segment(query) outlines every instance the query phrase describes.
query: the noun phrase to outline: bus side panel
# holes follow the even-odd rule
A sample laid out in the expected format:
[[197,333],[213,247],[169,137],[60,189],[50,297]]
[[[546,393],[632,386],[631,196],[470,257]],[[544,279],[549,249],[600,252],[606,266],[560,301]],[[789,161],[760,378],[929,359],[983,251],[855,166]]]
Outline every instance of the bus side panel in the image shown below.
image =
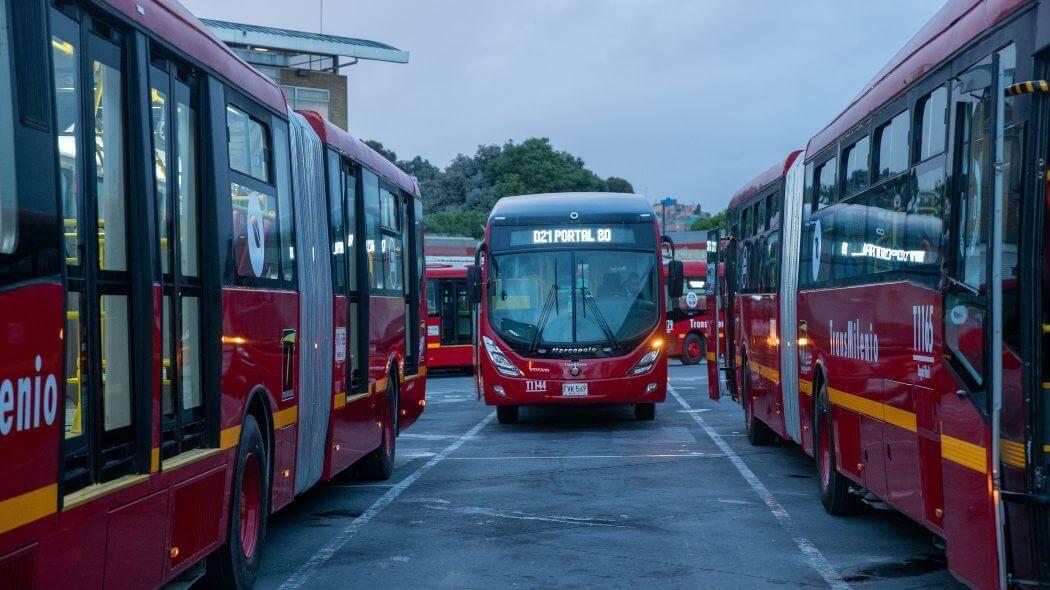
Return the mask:
[[785,436],[779,392],[778,349],[772,343],[770,332],[777,313],[775,296],[767,295],[743,295],[738,297],[740,318],[738,335],[743,345],[741,356],[746,353],[748,365],[739,367],[743,378],[743,371],[748,371],[750,393],[754,415],[781,436]]
[[[251,393],[258,390],[265,392],[274,431],[272,510],[276,510],[290,502],[293,496],[295,445],[294,429],[290,432],[288,427],[297,423],[296,356],[298,321],[298,293],[285,291],[229,288],[223,290],[222,403],[221,441],[225,444],[237,444],[246,401]],[[266,425],[259,425],[265,431]]]
[[944,532],[947,543],[948,566],[952,573],[975,587],[992,588],[997,586],[997,567],[996,530],[990,478],[988,473],[990,437],[981,417],[969,399],[960,399],[953,395],[945,395],[941,404],[942,430],[942,472],[944,496]]
[[326,458],[323,479],[330,479],[348,467],[365,453],[365,447],[354,444],[354,425],[350,409],[346,400],[350,393],[347,381],[348,345],[347,338],[351,337],[347,319],[348,313],[348,297],[337,294],[334,298],[333,321],[334,319],[333,357],[332,409],[328,434]]
[[[0,478],[0,502],[31,493],[43,501],[34,503],[34,510],[17,514],[3,513],[0,522],[0,534],[54,512],[57,498],[56,479],[64,409],[65,387],[62,370],[63,290],[59,284],[37,284],[0,294],[0,309],[3,313],[4,338],[0,339],[0,358],[4,358],[3,373],[0,377],[0,460],[10,477]],[[0,550],[7,547],[0,543]]]
[[[399,375],[402,366],[405,342],[405,306],[403,297],[379,296],[370,297],[370,380],[375,382],[374,390],[377,396],[374,400],[377,418],[381,417],[387,401],[385,394],[388,390],[391,364],[395,373]],[[403,410],[410,401],[402,397],[400,401]],[[378,431],[375,446],[379,444]]]

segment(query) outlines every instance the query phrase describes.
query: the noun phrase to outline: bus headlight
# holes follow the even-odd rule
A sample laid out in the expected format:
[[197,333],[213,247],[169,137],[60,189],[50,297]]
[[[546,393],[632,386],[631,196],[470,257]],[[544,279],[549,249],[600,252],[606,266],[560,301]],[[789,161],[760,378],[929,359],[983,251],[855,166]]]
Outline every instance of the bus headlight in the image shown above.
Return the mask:
[[[652,349],[640,358],[628,373],[630,375],[637,375],[649,372],[652,369],[659,357],[660,348],[654,341]],[[662,345],[662,341],[660,341],[660,345]]]
[[518,377],[523,374],[510,360],[489,337],[483,335],[483,341],[487,354],[499,373],[505,376],[514,377]]

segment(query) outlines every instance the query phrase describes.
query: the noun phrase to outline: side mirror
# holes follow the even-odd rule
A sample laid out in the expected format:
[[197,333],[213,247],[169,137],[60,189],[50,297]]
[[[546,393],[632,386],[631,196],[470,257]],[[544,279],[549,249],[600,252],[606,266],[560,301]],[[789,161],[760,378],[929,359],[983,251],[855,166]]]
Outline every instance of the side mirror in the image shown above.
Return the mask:
[[668,260],[667,287],[669,296],[671,299],[682,297],[684,289],[684,271],[682,261],[676,260]]
[[480,268],[474,264],[467,267],[466,281],[469,301],[472,306],[476,305],[480,302],[481,296],[481,283]]

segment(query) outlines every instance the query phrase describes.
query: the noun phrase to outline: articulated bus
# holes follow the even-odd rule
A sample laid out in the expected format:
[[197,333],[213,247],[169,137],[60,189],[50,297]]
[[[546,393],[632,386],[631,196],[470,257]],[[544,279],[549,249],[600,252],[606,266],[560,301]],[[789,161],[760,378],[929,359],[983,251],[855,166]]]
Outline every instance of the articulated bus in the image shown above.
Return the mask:
[[426,363],[430,370],[443,368],[452,369],[472,368],[473,364],[473,327],[472,312],[466,280],[468,264],[457,264],[449,262],[428,262],[426,266],[427,319],[426,350]]
[[945,540],[949,570],[972,588],[1050,588],[1050,479],[1050,366],[1045,353],[1050,333],[1047,206],[1050,193],[1045,163],[1050,155],[1050,3],[1021,0],[956,0],[948,3],[898,54],[832,123],[810,140],[804,153],[794,153],[738,193],[730,205],[727,282],[733,294],[728,388],[742,399],[750,441],[762,445],[777,436],[796,442],[816,459],[821,499],[829,513],[842,513],[865,492],[882,500]]
[[678,357],[683,365],[694,365],[706,358],[708,324],[707,301],[705,285],[707,278],[707,263],[700,261],[683,261],[683,295],[673,299],[669,297],[666,303],[667,358]]
[[500,198],[490,215],[474,266],[468,269],[468,284],[475,307],[477,331],[475,383],[487,404],[496,406],[500,423],[516,422],[520,406],[564,404],[633,404],[638,419],[653,420],[656,405],[666,397],[667,365],[665,358],[665,303],[661,245],[669,246],[668,279],[670,298],[682,296],[682,262],[673,259],[673,244],[668,237],[661,238],[651,206],[640,196],[602,193],[563,193]]
[[358,462],[368,477],[389,477],[396,433],[420,416],[424,403],[421,207],[416,183],[382,157],[315,114],[291,112],[278,86],[240,60],[179,4],[170,0],[90,1],[0,0],[0,256],[0,465],[0,586],[7,588],[93,587],[150,588],[207,574],[219,587],[249,587],[259,566],[268,516],[308,488]]

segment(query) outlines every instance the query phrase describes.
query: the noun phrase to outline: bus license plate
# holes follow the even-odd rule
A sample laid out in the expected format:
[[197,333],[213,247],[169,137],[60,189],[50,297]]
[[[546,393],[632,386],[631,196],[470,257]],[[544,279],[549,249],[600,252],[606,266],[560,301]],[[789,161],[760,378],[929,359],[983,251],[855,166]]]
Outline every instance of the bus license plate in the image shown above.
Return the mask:
[[562,390],[562,396],[586,396],[588,393],[588,383],[563,383]]

